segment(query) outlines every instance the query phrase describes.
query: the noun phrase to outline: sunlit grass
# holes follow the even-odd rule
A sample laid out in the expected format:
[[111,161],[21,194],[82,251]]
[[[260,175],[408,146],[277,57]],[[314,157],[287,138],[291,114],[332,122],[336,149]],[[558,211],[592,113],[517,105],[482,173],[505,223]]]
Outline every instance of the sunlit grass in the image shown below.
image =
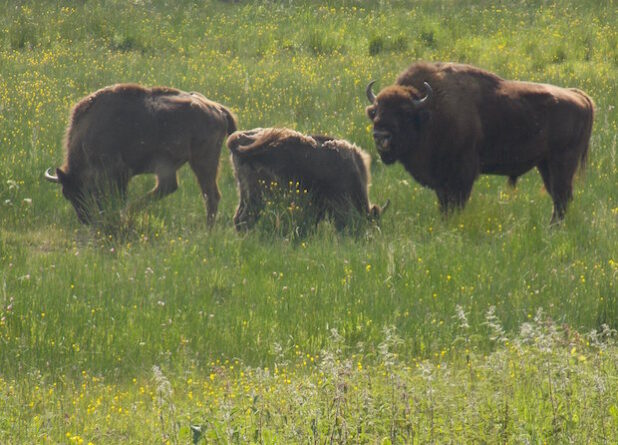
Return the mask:
[[466,313],[459,306],[451,318],[457,327],[452,350],[442,350],[434,360],[404,360],[399,347],[404,341],[393,327],[383,329],[380,343],[349,347],[334,328],[323,350],[310,354],[294,343],[272,345],[277,360],[271,366],[250,367],[238,359],[215,359],[199,366],[189,362],[179,374],[174,368],[153,366],[149,374],[129,374],[122,384],[111,373],[95,374],[83,371],[68,379],[50,380],[43,374],[34,371],[16,380],[0,378],[0,438],[33,437],[40,443],[142,443],[146,442],[215,443],[304,443],[308,442],[363,443],[498,442],[510,439],[526,442],[610,443],[618,431],[616,404],[616,334],[607,328],[584,335],[557,326],[539,311],[512,336],[507,335],[491,308],[485,315],[485,336],[497,345],[496,352],[483,353],[478,350],[478,339],[471,335]]

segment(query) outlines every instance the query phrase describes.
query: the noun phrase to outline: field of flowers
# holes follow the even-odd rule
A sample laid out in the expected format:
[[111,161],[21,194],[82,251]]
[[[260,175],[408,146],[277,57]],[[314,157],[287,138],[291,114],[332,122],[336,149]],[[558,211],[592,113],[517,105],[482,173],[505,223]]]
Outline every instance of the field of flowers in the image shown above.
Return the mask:
[[[602,0],[499,2],[462,0],[373,2],[357,0],[287,2],[119,0],[16,2],[0,0],[0,443],[612,443],[618,435],[618,223],[618,166],[616,159],[618,76],[618,9]],[[354,142],[373,155],[371,201],[392,203],[379,225],[368,224],[341,234],[328,222],[299,235],[286,205],[270,207],[254,231],[238,235],[231,224],[237,196],[226,148],[221,159],[219,184],[223,195],[215,228],[208,230],[198,187],[188,167],[181,170],[179,191],[159,202],[95,228],[82,227],[58,188],[42,180],[44,169],[62,163],[62,141],[71,105],[85,95],[108,84],[128,81],[198,91],[235,111],[241,128],[288,126],[304,132],[331,134]],[[465,210],[445,220],[439,214],[434,193],[417,185],[400,166],[385,167],[376,156],[365,111],[364,85],[376,78],[381,89],[414,60],[445,60],[472,63],[507,77],[581,88],[596,101],[596,116],[587,170],[576,178],[574,200],[561,227],[548,228],[552,204],[536,171],[523,176],[513,191],[502,177],[481,177]],[[152,188],[152,177],[138,177],[131,182],[130,200]]]

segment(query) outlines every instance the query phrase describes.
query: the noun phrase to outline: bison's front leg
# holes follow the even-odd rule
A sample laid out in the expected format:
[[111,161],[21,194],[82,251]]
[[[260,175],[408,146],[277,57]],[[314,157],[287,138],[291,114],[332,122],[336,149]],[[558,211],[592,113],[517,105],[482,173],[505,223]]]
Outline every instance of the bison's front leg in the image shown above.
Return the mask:
[[[440,178],[439,185],[435,187],[442,214],[446,216],[453,211],[460,210],[464,208],[470,196],[474,182],[478,175],[479,168],[471,148],[461,152],[463,153],[455,162],[451,162],[438,168],[436,176]],[[474,145],[469,146],[474,148]]]
[[155,186],[149,193],[149,197],[156,200],[160,199],[172,193],[177,190],[178,186],[176,170],[174,168],[173,170],[161,171],[157,171],[157,181]]
[[461,183],[457,185],[448,184],[435,190],[438,198],[441,212],[444,216],[447,216],[454,211],[459,210],[464,208],[470,196],[472,188],[472,182],[468,183]]
[[441,189],[436,191],[441,212],[443,216],[447,217],[455,211],[463,209],[466,201],[463,200],[455,194],[444,189]]
[[[175,169],[167,170],[169,169],[155,169],[156,181],[155,187],[142,197],[128,204],[126,211],[133,212],[141,209],[153,201],[158,200],[177,190],[178,184]],[[126,195],[126,187],[124,187],[123,195]]]
[[263,207],[263,202],[260,196],[257,196],[253,195],[249,195],[243,198],[242,195],[238,207],[234,217],[234,222],[236,230],[240,232],[251,229],[255,224],[259,218],[260,213]]
[[234,221],[235,227],[238,232],[245,231],[251,229],[255,224],[259,218],[261,207],[255,206],[240,206],[240,204],[234,217]]
[[235,160],[235,173],[238,185],[239,195],[239,203],[234,218],[235,227],[238,232],[248,230],[255,225],[264,206],[264,202],[263,198],[264,188],[263,184],[265,181],[254,168],[250,166]]

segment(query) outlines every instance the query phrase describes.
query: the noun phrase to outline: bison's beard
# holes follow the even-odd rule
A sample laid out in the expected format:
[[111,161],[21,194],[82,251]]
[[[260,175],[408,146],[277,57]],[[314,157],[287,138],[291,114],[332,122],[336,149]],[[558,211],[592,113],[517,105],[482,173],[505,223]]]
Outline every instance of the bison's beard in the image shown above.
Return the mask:
[[393,145],[392,140],[389,139],[387,142],[376,140],[376,148],[380,156],[383,163],[387,165],[393,164],[398,160],[397,151]]
[[391,150],[392,151],[380,151],[378,147],[378,152],[383,163],[387,165],[393,164],[397,161],[397,157],[395,153]]
[[379,129],[374,127],[373,136],[376,148],[384,164],[393,164],[397,159],[396,151],[393,145],[393,137],[392,133],[386,130]]

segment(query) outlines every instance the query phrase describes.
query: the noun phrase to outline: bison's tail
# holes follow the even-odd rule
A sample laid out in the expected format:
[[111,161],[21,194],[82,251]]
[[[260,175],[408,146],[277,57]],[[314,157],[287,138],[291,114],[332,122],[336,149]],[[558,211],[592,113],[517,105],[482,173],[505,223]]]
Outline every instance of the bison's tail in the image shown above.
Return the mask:
[[230,135],[227,139],[226,144],[228,148],[232,154],[237,155],[238,153],[238,147],[239,147],[241,143],[240,138],[242,133],[237,131]]
[[580,155],[580,169],[585,169],[587,162],[588,154],[594,119],[595,109],[594,102],[587,94],[582,91],[574,88],[571,90],[582,96],[588,105],[587,110],[587,120],[585,123],[580,136],[580,143],[584,145],[582,151]]
[[587,163],[588,154],[593,125],[595,111],[594,107],[594,103],[590,97],[586,95],[584,95],[589,105],[589,111],[590,109],[589,117],[585,131],[584,136],[583,134],[585,146],[580,158],[580,168],[585,168]]
[[236,131],[237,131],[237,120],[233,113],[226,108],[222,106],[222,110],[225,116],[227,124],[227,130],[225,134],[230,135]]
[[253,129],[249,131],[237,131],[228,137],[227,141],[227,145],[231,153],[236,156],[244,156],[254,154],[257,152],[260,147],[263,147],[263,141],[255,141],[258,139],[257,134]]
[[233,155],[242,157],[259,155],[276,147],[288,136],[289,130],[276,128],[269,128],[267,129],[257,128],[252,130],[236,132],[229,137],[227,141],[227,146]]

